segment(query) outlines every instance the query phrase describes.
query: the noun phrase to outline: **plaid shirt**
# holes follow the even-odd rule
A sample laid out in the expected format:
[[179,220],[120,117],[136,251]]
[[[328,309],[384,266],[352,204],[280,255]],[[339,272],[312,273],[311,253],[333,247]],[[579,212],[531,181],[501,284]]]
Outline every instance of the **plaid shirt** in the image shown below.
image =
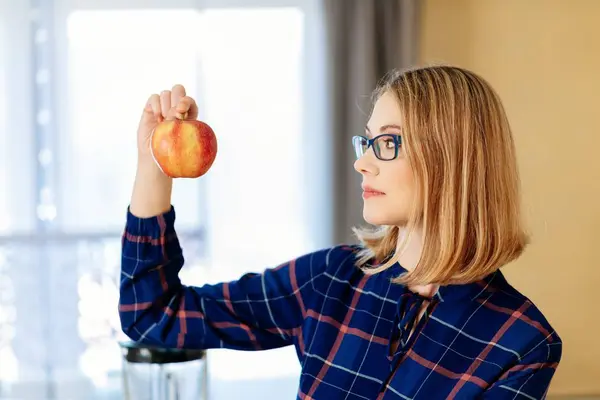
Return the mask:
[[[133,340],[162,347],[253,350],[270,349],[291,345],[295,347],[302,368],[297,398],[325,400],[392,399],[537,399],[544,398],[561,357],[562,345],[560,338],[534,304],[507,283],[502,274],[497,272],[478,283],[442,287],[430,302],[400,285],[391,283],[390,278],[405,271],[398,265],[376,275],[367,276],[354,264],[357,247],[339,246],[305,255],[259,274],[249,272],[236,281],[199,287],[183,286],[178,277],[184,258],[174,229],[175,211],[171,210],[163,215],[142,219],[128,213],[122,248],[122,274],[119,311],[123,330]],[[416,315],[423,303],[428,311],[415,325]],[[393,355],[390,343],[398,341],[399,345]]]

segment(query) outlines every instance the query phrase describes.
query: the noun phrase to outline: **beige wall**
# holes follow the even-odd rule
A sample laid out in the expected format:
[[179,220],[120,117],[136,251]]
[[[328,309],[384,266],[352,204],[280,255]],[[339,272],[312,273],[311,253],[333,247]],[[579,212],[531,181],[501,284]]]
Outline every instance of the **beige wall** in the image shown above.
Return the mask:
[[533,236],[533,243],[521,260],[505,268],[509,280],[539,306],[564,340],[564,356],[551,389],[554,394],[571,394],[600,393],[600,217],[600,0],[425,0],[423,12],[423,37],[421,45],[421,61],[428,63],[452,63],[472,69],[487,78],[498,91],[503,99],[513,127],[519,153],[528,222]]

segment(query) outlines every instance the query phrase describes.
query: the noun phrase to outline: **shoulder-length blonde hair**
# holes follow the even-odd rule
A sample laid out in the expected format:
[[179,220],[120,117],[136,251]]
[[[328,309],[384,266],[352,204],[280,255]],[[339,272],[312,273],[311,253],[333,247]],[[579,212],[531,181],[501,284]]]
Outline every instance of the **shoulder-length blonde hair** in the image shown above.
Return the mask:
[[[402,115],[403,149],[414,173],[417,184],[414,206],[407,228],[408,233],[399,244],[400,229],[395,226],[382,226],[374,230],[353,229],[363,245],[357,264],[367,273],[376,273],[391,267],[416,228],[420,230],[423,247],[420,259],[415,269],[393,280],[404,285],[442,284],[461,284],[477,281],[520,256],[529,240],[522,226],[520,206],[520,185],[513,136],[502,104],[497,94],[485,80],[471,71],[451,66],[430,66],[394,72],[385,77],[374,93],[374,101],[387,91],[396,94]],[[373,260],[378,260],[382,264],[370,265]]]

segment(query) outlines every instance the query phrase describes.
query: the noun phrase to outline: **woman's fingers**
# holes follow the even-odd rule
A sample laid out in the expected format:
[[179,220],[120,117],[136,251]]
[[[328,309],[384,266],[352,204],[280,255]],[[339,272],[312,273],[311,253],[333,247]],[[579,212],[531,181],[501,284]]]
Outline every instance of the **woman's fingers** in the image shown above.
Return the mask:
[[[191,119],[196,118],[197,114],[197,108],[194,99],[188,96],[183,96],[179,101],[173,108],[174,117],[181,119]],[[191,115],[195,112],[195,116]]]
[[165,90],[161,92],[160,97],[161,112],[163,117],[165,118],[169,118],[169,111],[172,107],[171,102],[171,98],[172,94],[170,90]]
[[158,94],[155,94],[151,95],[148,101],[149,106],[152,113],[156,119],[156,120],[160,120],[162,119],[162,115],[160,97]]
[[177,84],[172,87],[171,92],[171,107],[176,107],[180,100],[186,96],[186,91],[183,85]]
[[187,97],[189,100],[189,107],[187,113],[187,117],[186,119],[192,120],[196,120],[198,117],[198,107],[196,102],[193,98],[189,97]]
[[143,123],[153,123],[157,121],[162,121],[162,114],[160,100],[160,96],[157,94],[152,94],[148,99],[142,117]]
[[176,85],[170,90],[163,90],[160,95],[154,94],[149,98],[145,110],[147,113],[151,113],[155,116],[155,120],[159,122],[165,119],[197,119],[198,115],[198,107],[195,100],[191,97],[186,95],[186,89],[181,85]]

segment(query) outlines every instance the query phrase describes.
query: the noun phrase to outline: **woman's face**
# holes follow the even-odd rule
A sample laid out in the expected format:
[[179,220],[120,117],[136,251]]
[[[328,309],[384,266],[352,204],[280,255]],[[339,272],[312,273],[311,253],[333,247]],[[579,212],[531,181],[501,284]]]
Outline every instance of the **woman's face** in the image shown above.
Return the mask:
[[[407,224],[413,204],[416,187],[415,178],[401,144],[398,150],[398,155],[394,160],[384,161],[377,158],[371,146],[354,164],[354,169],[362,175],[363,199],[363,216],[366,222],[373,225],[388,225],[403,226]],[[382,134],[401,135],[401,111],[397,100],[394,94],[386,91],[376,102],[372,113],[367,125],[365,135],[370,139]],[[380,149],[390,149],[394,147],[394,142],[388,139],[380,142]]]

